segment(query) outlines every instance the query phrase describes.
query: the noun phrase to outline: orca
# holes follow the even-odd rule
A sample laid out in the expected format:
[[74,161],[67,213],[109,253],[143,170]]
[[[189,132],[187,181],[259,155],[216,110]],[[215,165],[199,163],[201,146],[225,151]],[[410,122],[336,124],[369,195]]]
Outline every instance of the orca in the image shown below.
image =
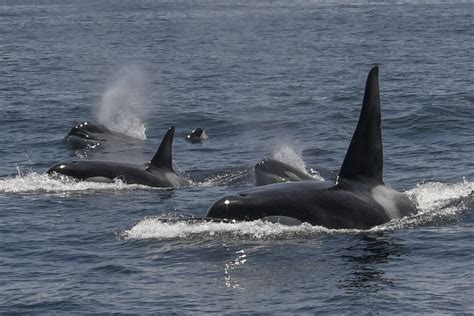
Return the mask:
[[208,138],[208,137],[205,131],[201,128],[196,128],[190,133],[186,134],[186,135],[185,139],[190,142],[193,143],[199,143]]
[[383,177],[383,153],[381,131],[381,120],[378,75],[378,67],[374,66],[368,74],[359,120],[341,167],[336,182],[328,181],[303,181],[271,184],[246,190],[234,195],[226,196],[216,201],[207,211],[206,218],[244,221],[263,220],[267,219],[271,222],[288,222],[289,217],[294,219],[293,224],[302,223],[307,223],[332,229],[367,229],[387,222],[393,219],[416,213],[416,208],[406,195],[395,190],[384,184]]
[[113,131],[101,124],[90,122],[85,121],[72,127],[64,139],[75,149],[94,148],[107,142],[126,143],[133,143],[137,140],[129,136],[122,133]]
[[311,175],[306,170],[302,170],[294,167],[286,163],[270,158],[265,158],[257,163],[254,168],[255,172],[256,186],[260,186],[265,185],[276,183],[294,181],[302,181],[309,180],[318,181],[324,180],[319,174]]
[[116,178],[128,184],[141,184],[153,187],[181,187],[189,184],[189,181],[177,175],[174,171],[172,165],[172,143],[175,131],[174,127],[171,127],[165,135],[156,153],[145,169],[139,167],[131,164],[109,161],[94,161],[82,160],[60,163],[50,168],[47,173],[51,175],[59,174],[71,177],[81,181],[106,182],[113,182]]

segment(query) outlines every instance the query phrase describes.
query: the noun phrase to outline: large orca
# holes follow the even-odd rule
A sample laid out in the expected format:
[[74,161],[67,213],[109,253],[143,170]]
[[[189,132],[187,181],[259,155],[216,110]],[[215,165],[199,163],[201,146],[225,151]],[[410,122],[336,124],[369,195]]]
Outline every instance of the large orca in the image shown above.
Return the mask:
[[320,181],[324,179],[318,174],[311,175],[305,170],[300,169],[292,166],[288,164],[271,158],[265,158],[257,163],[254,168],[255,172],[256,186],[266,185],[275,183],[295,181],[313,180]]
[[47,172],[49,174],[60,174],[72,177],[78,180],[101,182],[113,182],[115,178],[129,184],[141,184],[153,187],[178,187],[187,185],[189,182],[175,173],[172,167],[172,143],[175,130],[172,126],[167,132],[162,141],[156,153],[145,169],[130,164],[110,161],[93,161],[83,160],[61,163],[50,168]]
[[120,143],[133,143],[137,140],[129,136],[122,133],[113,131],[101,124],[90,122],[85,121],[72,127],[66,136],[65,140],[70,143],[73,148],[75,149],[94,148],[107,142]]
[[298,224],[303,222],[334,229],[352,228],[361,229],[366,229],[416,212],[416,208],[406,195],[386,186],[383,181],[383,156],[381,132],[380,126],[381,122],[378,75],[378,67],[374,66],[370,71],[367,78],[363,102],[359,120],[345,157],[337,179],[335,183],[330,182],[304,181],[272,184],[247,190],[237,194],[224,197],[215,202],[208,210],[206,217],[211,219],[244,220],[250,221],[260,219],[291,224]]

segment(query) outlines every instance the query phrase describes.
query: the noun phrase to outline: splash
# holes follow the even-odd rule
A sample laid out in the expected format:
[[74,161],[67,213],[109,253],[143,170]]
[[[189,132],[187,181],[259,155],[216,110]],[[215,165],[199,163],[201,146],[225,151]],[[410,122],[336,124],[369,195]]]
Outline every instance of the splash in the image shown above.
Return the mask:
[[113,192],[118,191],[141,190],[161,190],[157,188],[152,188],[144,185],[126,184],[117,179],[114,183],[101,183],[82,181],[77,181],[71,178],[64,176],[57,178],[53,178],[45,174],[32,173],[24,174],[26,175],[20,174],[15,177],[0,179],[0,193],[42,193],[66,195],[74,193],[81,193],[101,191],[106,191]]
[[302,152],[297,152],[291,147],[287,145],[281,145],[274,150],[273,157],[274,159],[285,163],[296,168],[297,169],[310,175],[317,180],[324,181],[324,178],[320,175],[318,171],[312,168],[309,174],[307,170],[305,163],[302,158]]
[[275,149],[275,150],[273,154],[274,159],[288,164],[304,172],[306,172],[306,166],[302,158],[302,154],[301,152],[297,153],[294,149],[287,145],[282,145]]
[[456,184],[430,183],[419,185],[406,193],[418,206],[419,212],[412,216],[394,220],[367,230],[351,229],[330,229],[319,226],[314,226],[305,223],[297,226],[287,226],[276,223],[265,222],[260,220],[249,222],[214,222],[201,219],[187,219],[181,220],[177,217],[169,214],[165,216],[153,218],[145,218],[127,230],[120,233],[120,237],[129,240],[154,239],[162,240],[179,239],[221,239],[225,238],[236,239],[274,239],[307,238],[324,235],[353,234],[364,234],[372,232],[380,232],[406,229],[428,224],[435,224],[451,218],[464,210],[463,201],[472,197],[474,186],[473,182],[464,181]]
[[418,209],[418,213],[412,216],[393,220],[385,224],[375,228],[372,230],[385,230],[409,228],[426,225],[437,225],[451,219],[455,218],[457,214],[465,210],[464,204],[468,199],[472,199],[472,195],[474,188],[474,183],[463,180],[463,182],[454,184],[450,184],[435,182],[422,184],[409,191],[405,192],[415,204]]
[[474,192],[474,182],[470,182],[463,179],[462,183],[449,184],[437,182],[432,182],[418,185],[413,189],[406,192],[423,212],[429,212],[448,206],[454,202],[455,203],[461,199],[467,197]]
[[221,222],[213,222],[202,220],[169,221],[165,218],[160,217],[156,218],[146,218],[139,222],[128,230],[122,232],[121,237],[132,240],[149,239],[166,239],[221,238],[236,238],[269,239],[284,236],[290,236],[307,235],[313,233],[324,232],[329,230],[323,227],[318,227],[307,224],[303,224],[299,226],[288,226],[260,221],[227,223]]
[[145,95],[145,83],[143,71],[137,66],[125,66],[117,74],[115,79],[108,86],[102,98],[98,111],[98,120],[113,131],[119,132],[138,139],[146,140],[146,128],[143,119],[147,113],[147,107]]

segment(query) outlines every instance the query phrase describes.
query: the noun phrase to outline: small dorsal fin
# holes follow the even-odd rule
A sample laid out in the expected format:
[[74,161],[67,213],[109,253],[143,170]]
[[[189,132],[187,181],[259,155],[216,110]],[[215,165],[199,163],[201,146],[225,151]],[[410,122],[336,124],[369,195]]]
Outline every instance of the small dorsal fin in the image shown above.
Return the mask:
[[150,162],[149,167],[146,169],[148,170],[151,168],[159,168],[173,170],[172,165],[172,143],[175,131],[175,127],[171,127],[164,136],[162,141],[156,153]]
[[362,178],[380,183],[383,183],[383,154],[381,130],[381,120],[379,90],[378,75],[378,67],[374,66],[369,73],[367,78],[362,106],[358,123],[354,133],[339,173],[339,178],[355,180]]

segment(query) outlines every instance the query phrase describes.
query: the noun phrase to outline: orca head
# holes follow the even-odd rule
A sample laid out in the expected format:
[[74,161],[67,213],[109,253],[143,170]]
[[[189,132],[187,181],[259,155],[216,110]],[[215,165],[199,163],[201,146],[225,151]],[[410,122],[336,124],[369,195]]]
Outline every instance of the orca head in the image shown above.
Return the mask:
[[[317,191],[324,191],[334,187],[334,181],[297,181],[299,182],[276,183],[245,190],[241,192],[221,198],[211,205],[207,212],[206,217],[211,218],[218,218],[230,220],[244,220],[248,221],[267,218],[273,218],[271,216],[295,218],[302,221],[306,201],[312,198],[313,195],[318,194]],[[297,214],[295,214],[295,209],[298,209]]]
[[196,128],[190,133],[186,134],[186,135],[185,139],[188,141],[193,142],[191,143],[201,142],[209,137],[207,135],[205,132],[202,128]]
[[301,225],[302,221],[289,215],[283,210],[270,210],[267,212],[262,206],[269,202],[264,196],[254,196],[241,193],[241,194],[224,197],[214,203],[214,204],[209,210],[206,217],[210,219],[214,219],[219,218],[225,220],[250,221],[259,219],[266,222],[282,224],[288,226]]
[[71,161],[73,162],[62,163],[55,165],[48,170],[47,173],[48,174],[53,176],[59,174],[59,175],[63,175],[71,177],[78,179],[86,179],[87,177],[86,175],[88,171],[89,170],[82,165],[80,161]]
[[73,162],[61,163],[56,165],[50,168],[47,172],[53,179],[59,176],[66,176],[82,181],[88,181],[106,183],[113,183],[115,178],[117,177],[117,174],[112,174],[104,169],[104,165],[93,161],[71,161]]
[[86,121],[74,126],[68,133],[67,136],[73,136],[81,138],[88,140],[94,140],[98,138],[94,135],[101,134],[108,134],[112,132],[109,129],[102,125],[94,123],[91,123]]
[[254,168],[255,172],[256,184],[258,186],[275,183],[282,182],[294,181],[313,180],[313,177],[304,171],[306,170],[301,170],[283,162],[270,158],[266,158],[257,163]]
[[217,218],[230,220],[249,221],[265,217],[265,213],[256,205],[265,201],[250,198],[244,194],[240,194],[238,195],[232,195],[224,197],[216,201],[209,209],[205,217],[212,218]]

